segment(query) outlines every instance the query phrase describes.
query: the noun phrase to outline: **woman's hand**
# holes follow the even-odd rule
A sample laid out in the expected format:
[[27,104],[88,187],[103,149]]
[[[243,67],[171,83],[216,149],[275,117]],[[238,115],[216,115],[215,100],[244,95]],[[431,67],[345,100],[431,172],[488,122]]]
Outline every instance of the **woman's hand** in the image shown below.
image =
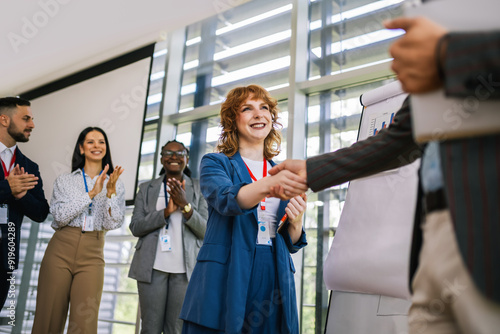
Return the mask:
[[96,196],[102,191],[105,179],[106,179],[107,172],[109,168],[109,165],[106,165],[98,177],[94,186],[92,190],[88,192],[89,197],[92,199]]
[[307,206],[307,197],[304,193],[302,195],[294,197],[290,200],[285,210],[288,216],[288,220],[290,224],[294,224],[295,225],[300,224],[301,226],[302,221],[302,217]]
[[297,242],[302,234],[302,218],[305,210],[307,206],[307,196],[304,194],[291,198],[285,210],[286,214],[287,214],[289,223],[288,228],[288,234],[289,234],[293,244]]
[[272,181],[272,184],[269,188],[268,197],[277,197],[283,200],[287,200],[298,195],[307,191],[308,187],[306,179],[288,170],[283,170],[278,173],[269,177]]
[[172,197],[171,195],[167,206],[164,210],[164,218],[166,218],[169,216],[178,209],[178,206],[174,204],[174,200],[173,202]]
[[[107,189],[107,197],[110,198],[114,194],[116,194],[116,183],[122,173],[123,173],[124,169],[120,166],[116,166],[111,174],[106,187]],[[102,174],[101,172],[101,176],[103,174],[105,175],[104,170]]]
[[174,178],[169,178],[167,182],[167,185],[169,188],[168,192],[175,205],[182,208],[188,204],[185,191],[185,180],[182,181],[182,183],[178,180]]

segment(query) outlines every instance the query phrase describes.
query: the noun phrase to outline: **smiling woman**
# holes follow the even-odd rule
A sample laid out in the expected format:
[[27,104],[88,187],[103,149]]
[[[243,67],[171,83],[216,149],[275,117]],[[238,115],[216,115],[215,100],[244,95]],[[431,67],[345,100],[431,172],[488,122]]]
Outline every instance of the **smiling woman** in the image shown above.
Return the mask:
[[125,187],[119,178],[123,171],[121,166],[113,167],[107,136],[102,129],[95,127],[88,127],[81,132],[75,146],[72,162],[72,172],[60,175],[55,182],[50,211],[54,218],[52,226],[56,231],[48,245],[40,268],[35,316],[32,333],[63,333],[70,304],[68,332],[97,333],[97,320],[104,279],[104,257],[103,253],[105,232],[118,228],[123,224],[125,211]]
[[137,280],[142,327],[142,333],[181,333],[182,325],[179,315],[186,289],[194,267],[198,253],[204,238],[208,214],[207,205],[200,191],[199,181],[190,177],[191,173],[187,165],[189,161],[189,150],[180,142],[174,140],[166,143],[161,149],[161,162],[163,166],[159,178],[142,184],[137,195],[130,227],[133,235],[139,238],[128,276]]
[[[204,156],[201,162],[201,189],[210,209],[205,242],[200,251],[192,279],[189,284],[180,317],[184,320],[183,334],[220,333],[298,333],[298,318],[293,274],[295,270],[290,254],[296,252],[307,244],[302,224],[302,216],[306,207],[305,200],[298,195],[287,202],[271,196],[275,195],[273,188],[279,186],[291,194],[299,194],[307,190],[306,182],[301,177],[289,172],[268,176],[267,171],[275,164],[271,159],[279,153],[280,133],[277,129],[278,108],[276,100],[261,86],[252,85],[231,90],[221,108],[221,120],[222,132],[218,147],[219,153],[211,153]],[[280,219],[284,221],[282,229],[277,230]],[[286,212],[288,219],[282,219]]]

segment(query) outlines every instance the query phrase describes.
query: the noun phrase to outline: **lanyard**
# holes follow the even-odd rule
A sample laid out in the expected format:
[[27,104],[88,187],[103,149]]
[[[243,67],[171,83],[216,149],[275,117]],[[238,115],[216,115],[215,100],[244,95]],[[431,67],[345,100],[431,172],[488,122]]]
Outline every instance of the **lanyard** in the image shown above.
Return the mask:
[[166,186],[167,182],[166,175],[163,183],[164,187],[165,202],[165,206],[167,209],[168,205],[168,200],[167,185]]
[[[167,184],[167,177],[165,174],[165,178],[163,184],[163,185],[165,201],[165,208],[169,207],[168,206],[168,201]],[[169,224],[169,217],[163,219],[165,219],[166,226],[165,224],[165,229],[168,230]]]
[[[82,172],[85,188],[87,193],[89,192],[88,187],[85,176],[84,168],[82,166]],[[92,205],[92,201],[89,205],[89,212],[91,211]],[[99,176],[102,172],[102,169],[101,172],[100,171]]]
[[[263,160],[263,177],[266,177],[267,175],[267,162],[265,158]],[[256,177],[255,177],[246,163],[244,162],[247,169],[249,173],[251,178],[253,181],[257,181]],[[261,209],[263,210],[267,209],[265,207],[265,196],[261,201]]]
[[10,171],[12,167],[15,163],[16,158],[17,148],[14,151],[11,161],[9,169],[8,170],[3,160],[0,159],[3,169],[5,178],[9,177]]

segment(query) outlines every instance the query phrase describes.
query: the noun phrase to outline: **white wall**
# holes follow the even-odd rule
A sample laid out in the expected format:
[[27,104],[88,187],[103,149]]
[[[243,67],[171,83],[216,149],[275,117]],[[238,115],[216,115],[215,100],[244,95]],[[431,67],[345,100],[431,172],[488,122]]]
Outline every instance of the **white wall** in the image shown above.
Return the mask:
[[0,96],[15,95],[24,92],[101,62],[163,38],[167,33],[185,25],[196,22],[248,1],[244,0],[110,0],[103,1],[95,0],[78,1],[74,0],[31,0],[27,1],[9,0],[1,0],[0,8],[1,35],[0,42],[0,72],[2,76],[0,83]]
[[113,164],[123,166],[125,170],[121,178],[125,182],[127,200],[133,199],[135,192],[135,180],[138,163],[149,69],[151,58],[149,57],[129,65],[54,92],[31,101],[35,125],[29,142],[18,145],[22,152],[39,165],[44,187],[46,198],[50,201],[54,181],[59,174],[70,171],[72,155],[79,133],[88,126],[97,126],[102,128],[107,134],[111,150]]

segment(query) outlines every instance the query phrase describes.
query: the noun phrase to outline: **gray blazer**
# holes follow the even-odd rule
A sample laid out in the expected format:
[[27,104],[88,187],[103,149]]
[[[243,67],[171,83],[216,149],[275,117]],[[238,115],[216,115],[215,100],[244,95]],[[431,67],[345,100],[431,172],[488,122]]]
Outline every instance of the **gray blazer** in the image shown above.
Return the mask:
[[[138,193],[135,200],[135,205],[131,222],[129,227],[133,235],[140,238],[135,246],[136,250],[130,268],[128,276],[139,281],[149,283],[151,282],[152,272],[156,254],[160,229],[165,227],[165,220],[163,214],[163,210],[157,211],[156,205],[165,175],[158,178],[140,185]],[[207,204],[201,193],[200,188],[199,181],[184,175],[186,182],[186,195],[188,202],[192,204],[193,213],[189,220],[183,219],[183,246],[187,277],[189,281],[195,265],[198,253],[202,245],[206,228],[208,215]]]

